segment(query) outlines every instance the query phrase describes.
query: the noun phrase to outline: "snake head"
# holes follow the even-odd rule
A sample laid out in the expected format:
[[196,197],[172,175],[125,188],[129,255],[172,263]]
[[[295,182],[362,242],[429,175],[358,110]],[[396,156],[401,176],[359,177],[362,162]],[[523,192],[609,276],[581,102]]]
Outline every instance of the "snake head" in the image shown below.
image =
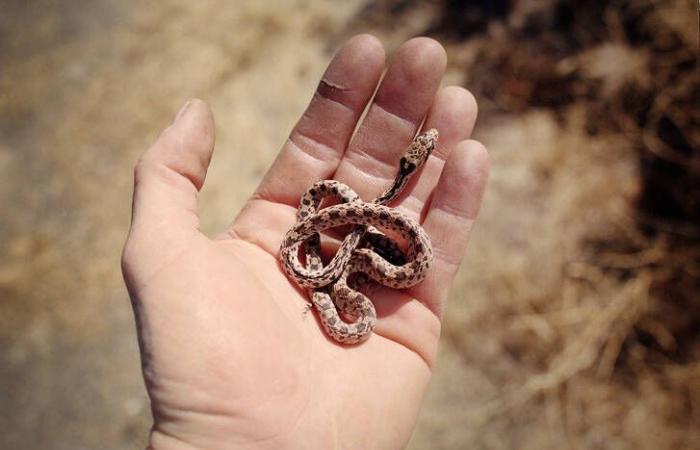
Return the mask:
[[417,136],[408,150],[400,160],[400,172],[404,175],[410,174],[423,165],[437,145],[438,135],[438,131],[433,128],[418,136]]
[[421,145],[427,149],[429,155],[434,149],[436,147],[439,135],[437,129],[432,128],[420,135],[416,139]]

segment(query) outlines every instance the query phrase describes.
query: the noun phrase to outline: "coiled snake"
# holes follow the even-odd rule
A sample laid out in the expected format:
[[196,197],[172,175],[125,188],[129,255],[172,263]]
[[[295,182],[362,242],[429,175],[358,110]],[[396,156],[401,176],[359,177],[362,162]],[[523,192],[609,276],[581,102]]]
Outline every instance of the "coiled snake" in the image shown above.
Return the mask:
[[[391,186],[371,202],[363,202],[349,186],[334,180],[325,180],[314,183],[302,196],[297,214],[297,223],[285,234],[280,251],[282,265],[287,275],[301,287],[308,288],[312,303],[318,313],[324,329],[329,336],[340,343],[353,344],[366,340],[373,330],[376,320],[375,307],[369,298],[358,290],[361,285],[371,279],[385,286],[402,289],[416,285],[424,279],[431,264],[433,255],[430,239],[419,223],[387,205],[399,196],[411,177],[423,164],[437,145],[438,131],[431,129],[415,138],[400,160],[398,172]],[[343,225],[355,225],[353,229],[343,240],[337,252],[328,264],[324,265],[321,259],[320,232]],[[398,243],[377,228],[397,234],[408,243],[404,254]],[[321,202],[328,197],[335,197],[340,203],[321,209]],[[305,264],[299,258],[303,246]]]

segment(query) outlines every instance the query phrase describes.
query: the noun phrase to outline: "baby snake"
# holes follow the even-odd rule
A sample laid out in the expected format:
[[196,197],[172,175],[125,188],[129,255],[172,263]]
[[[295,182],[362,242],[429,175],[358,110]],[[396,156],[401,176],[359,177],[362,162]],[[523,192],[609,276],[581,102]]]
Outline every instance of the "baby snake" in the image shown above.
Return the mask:
[[[376,312],[373,304],[366,295],[358,291],[359,286],[371,279],[385,286],[402,289],[416,285],[424,279],[432,262],[433,252],[429,237],[417,221],[386,205],[398,197],[412,176],[426,161],[437,144],[438,130],[431,129],[414,139],[400,160],[398,172],[391,186],[371,202],[363,202],[349,186],[334,180],[324,180],[315,183],[302,195],[295,225],[285,234],[280,250],[281,263],[287,275],[301,287],[309,289],[312,304],[316,309],[326,333],[337,342],[351,344],[362,342],[370,336],[376,321]],[[344,225],[354,225],[354,229],[343,240],[338,251],[328,264],[324,265],[320,256],[320,232]],[[393,232],[408,242],[405,255],[397,242],[381,232],[376,227]],[[320,209],[322,200],[334,196],[340,203]],[[298,256],[303,243],[305,265]]]

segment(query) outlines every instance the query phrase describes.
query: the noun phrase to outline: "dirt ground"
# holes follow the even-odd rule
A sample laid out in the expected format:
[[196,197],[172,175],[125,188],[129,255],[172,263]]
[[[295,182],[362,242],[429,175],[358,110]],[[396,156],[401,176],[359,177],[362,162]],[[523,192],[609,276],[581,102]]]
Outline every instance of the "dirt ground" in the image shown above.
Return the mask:
[[129,222],[133,163],[186,99],[199,96],[211,104],[216,120],[217,148],[201,199],[204,230],[212,234],[226,226],[258,182],[305,105],[333,51],[346,38],[361,31],[377,34],[391,51],[410,36],[431,35],[445,44],[450,59],[446,83],[464,85],[473,91],[482,106],[475,136],[490,148],[493,169],[481,217],[453,291],[444,325],[439,364],[409,449],[419,449],[700,448],[700,145],[696,62],[697,6],[689,0],[584,2],[562,0],[485,2],[388,0],[378,1],[269,1],[68,2],[4,0],[0,16],[0,288],[0,449],[142,449],[150,422],[130,307],[119,269],[120,251]]

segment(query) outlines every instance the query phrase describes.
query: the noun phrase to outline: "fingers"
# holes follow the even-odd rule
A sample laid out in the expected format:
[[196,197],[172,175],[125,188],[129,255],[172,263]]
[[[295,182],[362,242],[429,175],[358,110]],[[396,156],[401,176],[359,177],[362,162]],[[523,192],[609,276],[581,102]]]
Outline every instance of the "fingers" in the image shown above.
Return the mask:
[[330,178],[337,168],[358,121],[373,93],[384,69],[385,56],[383,47],[377,39],[369,35],[360,35],[353,38],[339,50],[327,68],[307,109],[293,130],[289,139],[258,188],[256,197],[276,202],[297,206],[300,196],[314,181]]
[[370,199],[375,197],[385,189],[396,174],[399,159],[414,136],[432,103],[445,70],[446,60],[445,52],[441,45],[434,40],[427,38],[416,38],[407,42],[398,49],[370,107],[366,116],[335,174],[335,178],[348,184],[357,190],[362,198]]
[[429,112],[423,127],[424,131],[431,128],[438,129],[440,134],[438,145],[425,164],[422,170],[407,188],[410,193],[401,203],[401,207],[412,216],[421,219],[429,205],[429,199],[441,175],[445,163],[455,146],[460,142],[470,137],[477,117],[477,105],[472,93],[461,87],[452,86],[441,89],[438,93]]
[[197,192],[202,187],[213,151],[214,141],[214,124],[211,112],[203,101],[195,99],[185,104],[181,109],[172,124],[162,132],[155,143],[145,153],[139,161],[135,169],[135,178],[132,223],[132,232],[154,238],[144,240],[148,242],[160,241],[164,237],[180,236],[197,232],[199,224],[197,209]]
[[487,151],[483,145],[473,140],[468,140],[458,143],[449,157],[434,192],[432,201],[423,225],[431,239],[435,254],[435,260],[428,276],[424,282],[412,289],[411,294],[418,298],[424,299],[429,308],[440,315],[452,281],[464,255],[469,234],[480,207],[489,172],[489,161]]

